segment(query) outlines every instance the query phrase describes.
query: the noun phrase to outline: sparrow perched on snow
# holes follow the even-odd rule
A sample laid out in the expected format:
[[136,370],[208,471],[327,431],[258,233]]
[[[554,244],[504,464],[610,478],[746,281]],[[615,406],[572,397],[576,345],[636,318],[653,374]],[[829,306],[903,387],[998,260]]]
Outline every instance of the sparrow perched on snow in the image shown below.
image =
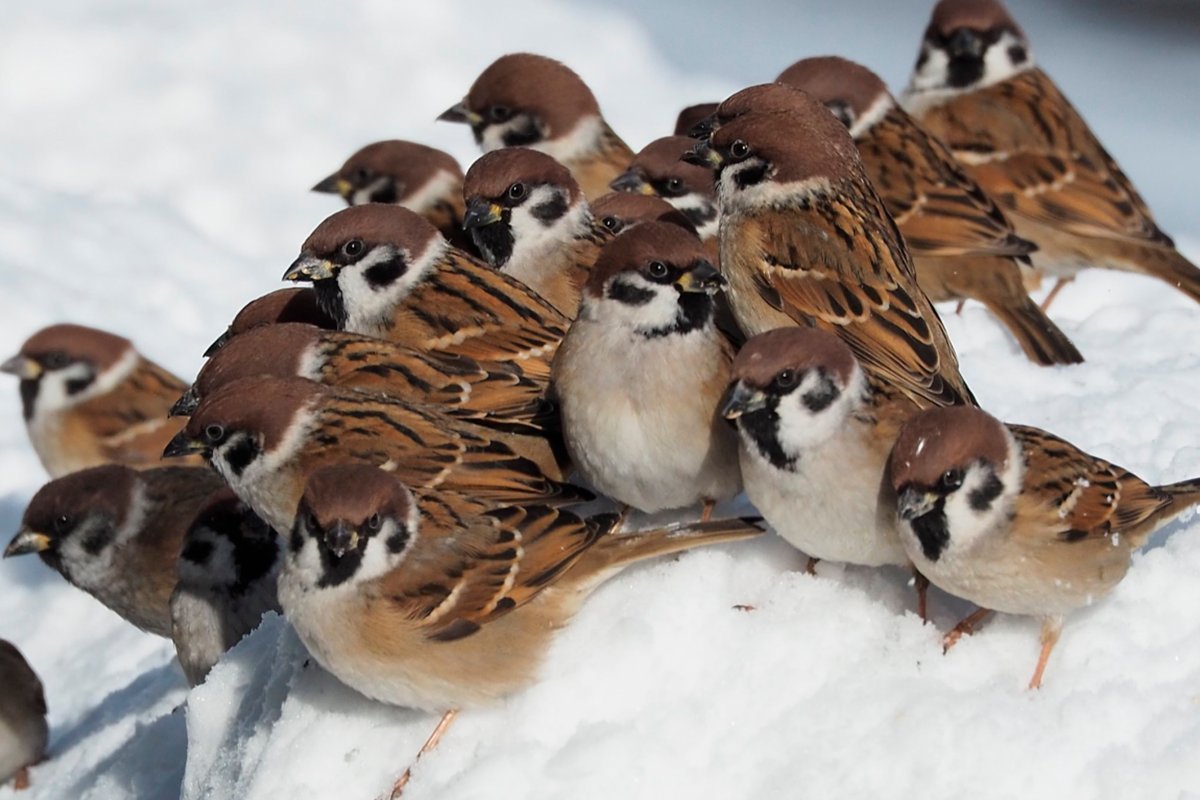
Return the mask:
[[191,415],[202,399],[221,387],[241,379],[261,375],[304,378],[335,387],[360,389],[431,405],[452,415],[517,430],[527,426],[531,433],[539,428],[539,420],[550,412],[543,398],[548,381],[525,376],[516,362],[484,363],[447,353],[424,353],[384,340],[341,331],[329,331],[302,324],[286,323],[262,327],[235,338],[201,368],[194,383],[170,410],[175,415]]
[[233,338],[245,332],[269,325],[281,323],[302,323],[325,329],[336,329],[336,321],[320,307],[315,290],[308,287],[291,287],[271,292],[248,303],[235,317],[225,332],[212,343],[204,354],[205,358],[213,356]]
[[492,508],[466,500],[450,506],[436,496],[408,490],[396,477],[363,464],[326,466],[308,479],[279,580],[280,601],[288,618],[318,663],[364,695],[392,704],[438,711],[493,702],[537,680],[539,665],[556,631],[565,625],[589,593],[629,563],[702,545],[751,537],[761,532],[749,522],[737,519],[626,533],[614,531],[617,517],[609,513],[584,520],[567,511],[535,504]]
[[169,600],[177,580],[176,565],[185,533],[201,505],[222,483],[207,467],[160,467],[139,471],[123,465],[109,464],[76,472],[48,482],[32,498],[22,518],[21,529],[4,551],[4,558],[34,553],[76,587],[88,593],[129,622],[144,631],[166,637],[171,635]]
[[560,405],[563,433],[573,463],[591,485],[623,504],[648,513],[705,503],[706,519],[713,503],[734,497],[741,489],[735,434],[716,412],[728,379],[734,348],[714,324],[714,295],[725,283],[695,236],[679,226],[663,222],[645,222],[621,234],[603,249],[584,291],[579,312],[555,358],[552,379],[553,392]]
[[19,791],[29,787],[28,768],[44,758],[48,741],[47,706],[41,681],[17,648],[8,641],[0,640],[0,703],[0,786],[12,780],[14,789]]
[[582,287],[602,245],[610,238],[609,231],[594,219],[587,202],[567,168],[543,153],[523,148],[509,148],[486,154],[469,168],[462,187],[468,204],[464,224],[481,255],[489,264],[524,283],[569,317],[574,317]]
[[1036,249],[1033,244],[1016,236],[1010,223],[993,201],[956,163],[953,155],[897,105],[881,79],[865,67],[839,57],[819,57],[798,61],[781,74],[777,81],[804,90],[823,103],[847,126],[858,148],[868,176],[896,222],[912,254],[920,286],[933,301],[972,298],[984,304],[1011,332],[1029,359],[1042,365],[1081,363],[1083,358],[1073,344],[1029,297],[1023,283],[1022,267],[1028,269],[1027,255]]
[[330,463],[363,462],[390,471],[414,489],[461,493],[492,502],[569,503],[592,499],[590,493],[551,478],[556,463],[547,441],[526,437],[499,440],[497,432],[445,414],[435,408],[359,391],[327,387],[304,379],[261,376],[232,382],[205,396],[182,431],[169,443],[165,457],[201,452],[235,493],[277,531],[289,531],[306,477],[315,469]]
[[653,220],[674,223],[694,232],[694,226],[682,213],[658,196],[615,191],[602,196],[590,204],[594,218],[613,234],[619,233],[632,225]]
[[187,384],[139,354],[128,339],[103,331],[78,325],[58,324],[43,329],[26,340],[17,355],[0,364],[0,370],[19,377],[23,412],[30,441],[51,478],[103,463],[123,463],[139,468],[157,465],[162,447],[180,427],[180,422],[167,419],[167,410]]
[[462,191],[463,172],[457,161],[449,154],[436,148],[404,140],[386,140],[367,145],[350,156],[340,169],[314,186],[312,191],[338,194],[350,205],[373,203],[397,204],[424,216],[449,240],[461,248],[469,243],[463,235],[462,222],[465,212]]
[[712,171],[704,166],[682,161],[683,156],[690,152],[696,142],[685,136],[671,136],[654,140],[635,155],[628,169],[612,182],[611,188],[618,191],[659,196],[686,215],[702,241],[715,240],[718,230],[719,214]]
[[834,334],[814,328],[786,327],[759,334],[746,342],[733,362],[732,379],[719,413],[735,423],[740,440],[740,467],[747,497],[781,537],[813,558],[869,566],[909,563],[896,533],[894,497],[883,490],[885,466],[901,422],[917,408],[907,400],[872,391],[850,348]]
[[1073,106],[1035,62],[1027,38],[1003,6],[995,0],[942,0],[934,9],[910,83],[901,101],[923,126],[946,143],[970,175],[1009,213],[1018,233],[1039,245],[1033,264],[1060,280],[1042,306],[1048,306],[1055,293],[1083,267],[1101,266],[1159,277],[1200,302],[1200,270],[1177,252],[1170,237],[1159,229],[1143,199]]
[[712,115],[719,104],[710,102],[686,107],[679,112],[673,133],[677,136],[691,136],[691,132],[696,124]]
[[274,531],[227,487],[212,494],[200,509],[188,529],[178,561],[178,582],[170,599],[172,634],[178,658],[190,686],[200,685],[221,656],[257,627],[264,613],[280,610],[276,596],[276,577],[282,553],[280,543]]
[[610,181],[628,165],[633,153],[605,122],[593,93],[577,74],[560,62],[535,54],[517,53],[500,57],[480,74],[463,100],[439,116],[439,120],[469,124],[477,143],[485,153],[508,147],[527,147],[547,154],[568,168],[587,197],[597,197],[607,192]]
[[527,286],[448,245],[433,226],[416,213],[396,206],[372,204],[344,209],[324,220],[305,241],[300,254],[284,276],[285,280],[313,282],[320,306],[336,320],[336,328],[392,341],[422,351],[449,352],[482,361],[518,362],[527,373],[548,376],[552,356],[566,329],[569,320]]
[[932,305],[917,284],[908,250],[886,209],[869,182],[848,131],[822,104],[802,92],[787,89],[802,98],[803,111],[745,115],[720,127],[708,143],[700,142],[692,158],[706,161],[716,168],[721,205],[720,246],[722,272],[729,282],[729,302],[741,328],[748,336],[790,325],[812,326],[836,332],[850,347],[874,388],[894,390],[922,406],[975,402],[958,369],[956,354]]
[[989,609],[1043,618],[1042,651],[1029,688],[1038,688],[1048,656],[1059,636],[1065,615],[1107,594],[1126,575],[1133,551],[1144,545],[1152,533],[1175,516],[1200,501],[1200,479],[1153,487],[1128,471],[1082,451],[1054,435],[1032,427],[1004,424],[976,408],[948,408],[925,411],[909,420],[901,430],[890,460],[890,483],[897,493],[899,537],[917,569],[939,588]]

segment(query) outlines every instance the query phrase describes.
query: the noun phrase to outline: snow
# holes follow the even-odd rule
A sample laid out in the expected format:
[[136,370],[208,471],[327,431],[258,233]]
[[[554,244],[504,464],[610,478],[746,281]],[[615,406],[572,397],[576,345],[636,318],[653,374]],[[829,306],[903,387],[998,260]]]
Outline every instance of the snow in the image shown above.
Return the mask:
[[[0,39],[0,284],[4,291],[1,356],[42,325],[69,320],[116,330],[182,376],[195,374],[203,350],[247,299],[274,288],[305,236],[337,203],[305,190],[368,140],[401,136],[444,147],[467,165],[475,154],[468,132],[432,119],[463,95],[476,73],[503,51],[530,49],[565,59],[594,87],[611,122],[635,147],[669,131],[678,109],[769,78],[798,57],[835,50],[861,59],[901,87],[925,23],[926,3],[848,3],[816,13],[800,4],[537,3],[260,3],[55,0],[6,8]],[[821,565],[815,578],[797,571],[804,558],[776,540],[713,549],[630,570],[597,593],[553,646],[538,684],[495,708],[467,710],[415,773],[405,797],[775,797],[779,796],[1170,797],[1200,793],[1200,581],[1200,525],[1190,516],[1159,533],[1115,593],[1069,619],[1040,693],[1023,690],[1037,655],[1037,620],[1000,617],[942,657],[938,639],[968,606],[934,591],[932,627],[918,622],[906,574]],[[15,641],[41,675],[50,707],[51,755],[21,798],[371,798],[386,790],[437,722],[433,716],[371,703],[320,670],[282,619],[270,618],[189,695],[169,643],[140,633],[31,558],[0,561],[0,637]],[[968,381],[986,408],[1007,419],[1043,426],[1156,482],[1200,475],[1199,311],[1186,297],[1153,280],[1093,270],[1058,297],[1052,315],[1090,360],[1077,368],[1037,369],[978,305],[942,309]],[[1200,52],[1183,32],[1070,6],[1012,3],[1040,55],[1140,186],[1163,224],[1193,259],[1200,258],[1193,189],[1200,177],[1193,147]],[[0,395],[0,530],[14,531],[25,502],[44,478],[23,431],[15,386]]]

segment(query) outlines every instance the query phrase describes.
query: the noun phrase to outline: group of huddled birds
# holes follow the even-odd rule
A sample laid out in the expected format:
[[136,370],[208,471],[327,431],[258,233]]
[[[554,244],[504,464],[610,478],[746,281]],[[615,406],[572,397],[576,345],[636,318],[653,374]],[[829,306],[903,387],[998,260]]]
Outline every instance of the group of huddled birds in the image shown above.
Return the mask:
[[[1037,688],[1066,614],[1110,592],[1153,531],[1200,499],[1200,479],[1157,487],[1038,428],[1002,423],[978,407],[932,302],[979,300],[1038,365],[1070,365],[1084,358],[1045,312],[1055,293],[1085,266],[1147,273],[1200,300],[1200,271],[1175,250],[1126,176],[1050,78],[1036,66],[1025,34],[997,0],[943,0],[934,8],[909,85],[899,102],[871,70],[839,57],[804,58],[767,83],[680,113],[675,132],[633,153],[606,123],[590,90],[566,65],[534,54],[499,57],[440,119],[467,124],[484,153],[464,174],[449,154],[407,141],[369,144],[316,187],[349,203],[315,227],[284,279],[312,286],[282,289],[248,303],[214,344],[191,387],[140,355],[126,338],[78,325],[58,324],[34,334],[2,369],[17,376],[30,440],[52,479],[32,499],[5,557],[31,553],[140,629],[172,639],[192,686],[271,609],[282,612],[318,663],[361,694],[392,704],[445,713],[425,753],[460,709],[497,700],[534,681],[551,640],[591,591],[628,564],[702,545],[754,537],[767,525],[811,560],[912,567],[921,616],[928,582],[980,607],[943,638],[947,649],[992,610],[1042,618],[1041,651],[1030,687]],[[41,683],[14,647],[0,642],[0,778],[24,782],[48,742]],[[700,520],[647,528],[631,525],[631,514],[693,509]],[[712,519],[714,505],[744,492],[762,518]],[[1045,274],[1059,281],[1040,308],[1028,295]]]

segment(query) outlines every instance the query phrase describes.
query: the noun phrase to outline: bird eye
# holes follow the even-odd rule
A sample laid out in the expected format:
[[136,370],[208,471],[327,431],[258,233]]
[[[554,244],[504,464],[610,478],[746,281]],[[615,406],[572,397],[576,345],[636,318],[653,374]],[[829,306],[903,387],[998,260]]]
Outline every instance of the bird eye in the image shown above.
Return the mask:
[[58,516],[54,521],[53,526],[57,534],[65,534],[71,525],[71,516],[63,514]]
[[617,217],[609,215],[602,218],[601,223],[606,228],[615,233],[619,231],[621,227],[621,222]]
[[489,116],[492,122],[497,123],[501,123],[510,119],[514,115],[511,109],[502,105],[491,106],[489,112]]
[[962,486],[964,478],[962,470],[947,470],[941,477],[939,484],[939,488],[944,492],[950,492],[955,490]]
[[344,244],[341,249],[343,255],[353,258],[361,255],[364,249],[364,245],[362,241],[358,239],[352,239]]
[[526,188],[523,183],[517,182],[510,186],[507,191],[507,197],[511,200],[519,200],[525,196],[526,192]]
[[366,529],[372,533],[377,532],[382,528],[382,518],[377,512],[369,517],[365,524]]
[[205,439],[211,444],[219,444],[225,437],[225,429],[220,424],[211,424],[205,427],[204,433]]
[[774,384],[777,389],[786,390],[793,388],[799,383],[799,373],[791,369],[787,369],[777,374],[774,380]]
[[667,191],[674,194],[682,193],[684,188],[682,180],[677,177],[673,177],[667,180],[666,187]]
[[49,370],[59,369],[68,365],[71,361],[63,351],[52,351],[43,357],[42,361],[45,368]]
[[665,263],[658,261],[653,261],[647,267],[646,272],[650,277],[659,279],[664,278],[668,275],[669,269]]
[[360,167],[353,170],[350,177],[352,182],[358,185],[362,185],[367,183],[370,177],[369,172],[364,168]]
[[751,151],[749,145],[742,140],[739,139],[734,141],[731,145],[729,151],[731,156],[736,159],[743,159],[749,155]]

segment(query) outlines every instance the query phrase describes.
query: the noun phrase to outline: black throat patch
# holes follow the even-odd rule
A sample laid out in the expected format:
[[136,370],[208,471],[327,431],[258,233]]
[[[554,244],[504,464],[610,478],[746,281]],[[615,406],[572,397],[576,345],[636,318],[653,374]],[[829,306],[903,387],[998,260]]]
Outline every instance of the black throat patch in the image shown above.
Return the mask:
[[506,210],[499,222],[470,229],[470,236],[476,247],[490,265],[498,269],[503,267],[511,258],[515,243],[510,224],[511,211]]
[[737,418],[736,423],[740,430],[750,438],[762,456],[768,460],[776,469],[790,472],[795,471],[799,458],[788,456],[783,450],[779,442],[778,433],[779,421],[778,406],[779,398],[773,396],[768,398],[767,405],[763,408],[743,414]]
[[940,497],[934,507],[927,513],[910,521],[911,526],[921,545],[923,554],[932,562],[936,562],[944,551],[949,542],[950,537],[945,512],[945,499]]
[[348,319],[348,314],[342,293],[336,278],[332,278],[313,282],[313,287],[318,305],[322,311],[335,321],[338,330],[345,330]]

